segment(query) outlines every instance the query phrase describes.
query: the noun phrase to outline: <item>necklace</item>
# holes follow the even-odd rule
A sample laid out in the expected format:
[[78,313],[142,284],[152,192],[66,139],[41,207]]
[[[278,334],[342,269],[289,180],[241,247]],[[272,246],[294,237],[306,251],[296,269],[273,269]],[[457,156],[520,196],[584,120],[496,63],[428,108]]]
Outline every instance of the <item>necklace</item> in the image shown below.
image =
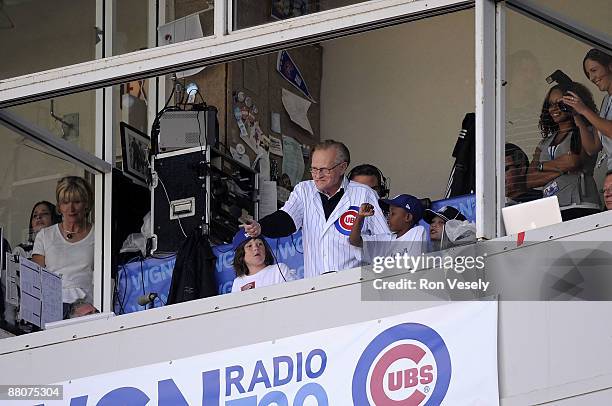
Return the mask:
[[68,240],[72,240],[76,235],[82,232],[82,230],[76,231],[69,231],[65,229],[63,224],[62,222],[61,227],[63,232],[65,236]]

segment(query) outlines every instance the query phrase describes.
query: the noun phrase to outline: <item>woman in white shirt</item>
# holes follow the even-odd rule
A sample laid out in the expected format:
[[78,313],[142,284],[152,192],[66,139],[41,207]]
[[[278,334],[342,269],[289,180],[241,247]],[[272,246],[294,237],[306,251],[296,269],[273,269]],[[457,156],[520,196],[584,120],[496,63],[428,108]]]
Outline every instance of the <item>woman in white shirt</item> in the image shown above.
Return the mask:
[[246,237],[243,232],[239,232],[234,239],[233,244],[235,249],[235,253],[233,265],[236,273],[236,277],[232,286],[232,292],[236,292],[275,284],[296,279],[296,274],[294,270],[289,269],[287,265],[283,263],[276,263],[271,250],[267,243],[260,237],[254,238]]
[[57,207],[63,219],[60,223],[41,230],[36,237],[33,250],[32,260],[51,271],[62,275],[62,295],[65,313],[69,310],[70,304],[81,298],[91,303],[93,299],[93,279],[94,233],[93,226],[89,220],[89,216],[93,207],[93,194],[91,186],[81,177],[69,176],[59,180],[56,190]]

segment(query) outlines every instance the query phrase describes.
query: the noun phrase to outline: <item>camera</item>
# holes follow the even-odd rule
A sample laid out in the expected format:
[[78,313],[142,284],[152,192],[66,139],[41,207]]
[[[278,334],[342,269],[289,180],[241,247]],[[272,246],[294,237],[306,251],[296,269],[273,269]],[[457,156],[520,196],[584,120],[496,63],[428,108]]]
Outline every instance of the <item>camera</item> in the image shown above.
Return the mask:
[[[545,79],[548,84],[555,82],[560,86],[564,96],[568,95],[568,91],[572,88],[574,83],[570,77],[561,70],[557,69],[550,75]],[[558,106],[561,111],[570,113],[574,110],[570,106],[566,105],[563,101],[559,101]]]

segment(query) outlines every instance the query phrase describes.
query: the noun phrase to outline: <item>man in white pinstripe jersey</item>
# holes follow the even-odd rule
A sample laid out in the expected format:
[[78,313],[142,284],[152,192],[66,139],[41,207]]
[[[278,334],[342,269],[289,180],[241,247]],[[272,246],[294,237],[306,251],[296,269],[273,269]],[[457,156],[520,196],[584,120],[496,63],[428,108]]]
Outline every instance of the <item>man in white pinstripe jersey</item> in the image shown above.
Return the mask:
[[262,234],[267,237],[275,238],[287,236],[302,228],[304,252],[304,278],[313,277],[328,272],[353,268],[361,265],[361,250],[349,244],[349,235],[361,203],[371,203],[375,209],[375,215],[366,219],[363,229],[366,234],[374,234],[389,233],[387,223],[378,204],[378,194],[368,186],[347,180],[344,174],[350,162],[350,153],[343,143],[332,140],[327,140],[318,144],[313,148],[311,170],[313,180],[299,182],[293,190],[284,206],[279,210],[263,218],[259,222],[252,222],[244,226],[246,233],[253,237]]

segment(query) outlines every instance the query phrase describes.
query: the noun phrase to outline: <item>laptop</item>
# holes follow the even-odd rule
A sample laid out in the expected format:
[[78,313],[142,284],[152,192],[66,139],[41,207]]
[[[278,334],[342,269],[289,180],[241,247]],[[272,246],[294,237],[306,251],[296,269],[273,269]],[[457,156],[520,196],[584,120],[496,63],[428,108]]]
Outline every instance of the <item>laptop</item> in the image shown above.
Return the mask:
[[520,232],[526,231],[562,222],[562,218],[557,196],[552,196],[524,203],[502,208],[502,215],[507,235],[516,234]]

